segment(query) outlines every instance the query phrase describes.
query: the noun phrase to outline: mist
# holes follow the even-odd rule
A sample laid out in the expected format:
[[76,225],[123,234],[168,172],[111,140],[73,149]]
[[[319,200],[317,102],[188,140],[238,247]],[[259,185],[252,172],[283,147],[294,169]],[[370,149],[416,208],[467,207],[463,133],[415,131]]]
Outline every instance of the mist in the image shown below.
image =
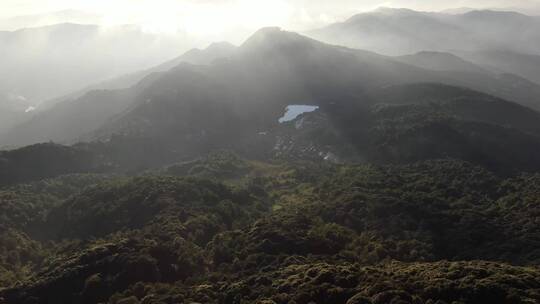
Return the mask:
[[3,130],[33,114],[28,112],[42,110],[56,103],[59,98],[113,78],[153,67],[176,57],[194,47],[207,44],[180,32],[172,35],[144,33],[139,27],[131,25],[102,27],[104,26],[69,23],[61,23],[42,27],[22,29],[10,32],[0,32],[0,64],[3,68],[0,72],[0,95],[3,99],[2,104],[18,102],[15,118],[11,113],[9,118],[3,118]]
[[389,0],[341,1],[304,0],[4,0],[0,2],[0,304],[158,304],[181,303],[240,304],[393,304],[540,303],[540,16],[540,0]]

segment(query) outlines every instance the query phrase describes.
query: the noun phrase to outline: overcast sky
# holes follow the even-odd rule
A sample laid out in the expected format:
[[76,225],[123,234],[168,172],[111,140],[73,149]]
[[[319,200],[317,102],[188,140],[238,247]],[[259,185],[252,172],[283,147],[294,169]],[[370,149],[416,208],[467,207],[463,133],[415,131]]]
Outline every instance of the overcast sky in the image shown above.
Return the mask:
[[[210,36],[213,40],[233,31],[250,31],[265,26],[279,26],[293,30],[303,30],[342,20],[356,13],[371,10],[381,6],[394,7],[404,7],[417,10],[432,11],[463,7],[484,8],[521,8],[535,14],[540,12],[540,0],[387,0],[229,0],[0,0],[0,20],[23,15],[42,14],[62,10],[73,10],[82,11],[89,14],[86,19],[79,14],[73,18],[63,17],[74,23],[79,18],[86,23],[96,20],[105,25],[128,24],[141,24],[147,31],[170,32],[181,30],[195,35]],[[7,27],[5,20],[0,26]],[[50,19],[52,23],[62,20]]]

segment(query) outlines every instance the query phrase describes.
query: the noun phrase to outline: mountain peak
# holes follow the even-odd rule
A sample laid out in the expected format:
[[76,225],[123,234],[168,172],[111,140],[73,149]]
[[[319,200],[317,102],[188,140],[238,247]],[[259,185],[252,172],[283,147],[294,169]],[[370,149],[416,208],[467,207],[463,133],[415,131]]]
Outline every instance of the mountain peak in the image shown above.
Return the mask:
[[256,32],[242,44],[241,49],[244,51],[258,50],[259,51],[289,48],[298,50],[308,45],[312,45],[319,42],[310,38],[301,35],[297,33],[285,31],[278,27],[268,27],[260,29]]
[[406,15],[417,14],[420,12],[405,8],[380,7],[375,10],[374,11],[374,12],[379,13],[390,14],[395,15],[399,14],[400,15]]
[[205,50],[208,51],[212,52],[217,51],[228,51],[236,49],[236,46],[226,41],[221,41],[223,42],[215,42],[210,44]]
[[274,33],[278,33],[283,31],[281,28],[276,26],[277,27],[264,27],[256,31],[253,36],[258,35],[269,34]]
[[261,43],[285,33],[281,28],[277,27],[266,27],[258,30],[247,39],[242,45],[242,47],[248,46],[248,45]]

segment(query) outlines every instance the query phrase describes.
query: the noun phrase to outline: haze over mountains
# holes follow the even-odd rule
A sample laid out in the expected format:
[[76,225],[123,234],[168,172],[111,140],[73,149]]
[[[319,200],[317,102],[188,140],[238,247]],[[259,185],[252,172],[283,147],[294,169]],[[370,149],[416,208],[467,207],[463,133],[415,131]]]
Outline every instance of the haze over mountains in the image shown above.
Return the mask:
[[363,13],[356,15],[341,23],[337,23],[321,29],[308,32],[311,36],[331,43],[345,45],[350,47],[370,50],[390,55],[403,55],[420,51],[446,51],[453,50],[476,51],[495,49],[514,51],[529,54],[538,54],[540,49],[537,29],[540,22],[540,17],[523,15],[515,12],[485,11],[474,10],[461,14],[451,14],[424,12],[419,12],[407,9],[381,8],[373,12]]
[[[266,28],[257,32],[238,48],[225,43],[215,44],[204,50],[194,50],[164,65],[126,78],[138,84],[126,89],[90,91],[79,98],[66,100],[6,134],[6,144],[23,145],[50,140],[69,143],[103,141],[112,146],[130,147],[134,163],[146,163],[150,166],[190,157],[219,148],[226,148],[259,157],[285,153],[291,157],[319,158],[331,155],[335,159],[400,161],[435,157],[452,156],[480,162],[494,170],[505,170],[536,168],[539,161],[534,152],[538,145],[538,118],[534,108],[540,95],[538,85],[519,77],[508,74],[500,75],[445,53],[424,52],[413,56],[390,57],[364,51],[329,45],[279,28]],[[293,104],[315,105],[321,107],[318,111],[306,115],[296,129],[284,128],[278,121],[287,106]],[[390,145],[395,152],[386,152],[375,143],[387,136],[372,131],[385,125],[394,119],[392,132],[400,134],[412,126],[406,137]],[[154,157],[134,152],[151,143],[160,149]],[[328,133],[327,143],[304,133],[321,129]],[[424,136],[432,138],[425,144],[408,140]],[[454,142],[442,142],[445,132],[453,133]],[[484,149],[489,149],[496,158],[485,154]],[[519,142],[521,150],[510,153]],[[487,139],[496,134],[502,139]],[[515,145],[500,145],[515,140]]]
[[[132,75],[132,85],[147,76],[145,80],[133,88],[120,91],[101,91],[91,92],[79,98],[69,99],[49,110],[35,115],[32,119],[5,134],[5,144],[19,146],[41,141],[74,142],[83,138],[92,139],[91,134],[99,129],[101,134],[106,137],[119,130],[103,133],[104,123],[111,119],[118,119],[120,114],[149,100],[159,106],[159,101],[152,97],[152,89],[168,82],[173,87],[167,91],[158,89],[162,98],[178,98],[183,103],[189,103],[196,94],[189,91],[192,87],[182,88],[193,76],[223,85],[203,89],[212,92],[214,101],[226,102],[228,94],[235,92],[244,103],[238,111],[244,111],[243,115],[260,115],[245,109],[256,106],[272,108],[273,117],[264,118],[275,122],[283,108],[297,100],[309,104],[319,104],[321,99],[338,98],[356,99],[358,104],[367,104],[362,96],[366,90],[387,86],[411,83],[432,82],[467,87],[525,105],[535,109],[540,107],[540,85],[514,74],[495,72],[449,54],[423,52],[413,56],[389,57],[369,52],[328,45],[296,34],[270,28],[259,31],[246,41],[239,49],[227,44],[214,44],[204,51],[190,51],[183,56],[159,67]],[[255,91],[260,78],[264,79],[264,91]],[[172,70],[166,71],[182,61],[196,65],[183,64]],[[250,91],[248,96],[241,95],[247,87]],[[103,89],[115,88],[104,85]],[[125,87],[129,86],[129,81],[124,83]],[[275,95],[278,90],[283,93]]]
[[96,14],[71,9],[48,13],[27,15],[5,18],[0,18],[0,31],[14,31],[26,28],[30,28],[41,27],[65,23],[88,24],[100,24],[103,18],[103,17]]
[[540,55],[539,35],[537,29],[540,23],[540,17],[530,16],[508,11],[470,10],[450,14],[446,13],[418,12],[405,9],[383,8],[373,12],[357,14],[344,22],[330,25],[324,28],[307,32],[309,36],[328,42],[390,55],[408,55],[424,51],[447,52],[454,54],[492,71],[512,73],[529,79],[535,82],[539,81],[538,72],[539,68],[536,56]]
[[[540,303],[540,68],[540,18],[513,12],[470,10],[437,13],[385,8],[353,16],[346,21],[301,33],[274,27],[260,28],[238,45],[219,40],[205,47],[185,49],[192,40],[145,33],[132,25],[105,29],[96,25],[60,24],[0,33],[0,118],[0,181],[0,304],[98,303],[117,304],[164,304],[168,303],[265,304],[407,304]],[[289,117],[285,114],[289,109],[304,109]]]
[[[7,138],[17,137],[17,140],[4,141],[3,145],[18,146],[35,142],[51,140],[67,142],[83,135],[73,131],[71,136],[64,136],[61,131],[48,127],[41,117],[55,115],[44,113],[24,113],[37,108],[39,112],[60,101],[74,100],[94,89],[118,89],[130,87],[153,71],[164,71],[174,66],[179,60],[157,68],[159,63],[182,54],[192,42],[187,37],[169,36],[143,33],[137,27],[129,26],[106,28],[87,25],[62,24],[39,28],[1,33],[3,71],[0,75],[1,81],[0,92],[3,96],[5,108],[17,99],[24,105],[10,106],[9,118],[4,114],[2,133],[12,133],[30,128],[31,137],[7,134]],[[535,108],[538,99],[539,61],[534,51],[540,49],[540,45],[536,45],[539,19],[515,13],[492,11],[469,11],[462,14],[426,13],[403,9],[382,8],[372,12],[357,15],[344,22],[306,33],[327,42],[393,55],[404,55],[396,60],[428,70],[435,70],[445,78],[444,83],[468,87],[505,98]],[[104,116],[113,117],[126,106],[118,106],[115,111],[103,109]],[[67,118],[73,115],[56,114]],[[62,106],[54,111],[62,113]],[[425,80],[429,81],[430,76],[426,73]],[[12,130],[18,123],[23,125]]]
[[[23,99],[26,106],[21,113],[15,106],[12,110],[22,116],[29,105],[45,107],[53,99],[76,91],[110,78],[152,67],[177,56],[194,44],[181,35],[169,36],[144,33],[138,27],[132,26],[105,27],[65,23],[42,27],[22,29],[11,32],[0,32],[0,89],[1,95],[14,96]],[[1,113],[3,120],[21,121]],[[13,101],[6,100],[1,102],[4,106]],[[3,130],[14,125],[5,124]]]

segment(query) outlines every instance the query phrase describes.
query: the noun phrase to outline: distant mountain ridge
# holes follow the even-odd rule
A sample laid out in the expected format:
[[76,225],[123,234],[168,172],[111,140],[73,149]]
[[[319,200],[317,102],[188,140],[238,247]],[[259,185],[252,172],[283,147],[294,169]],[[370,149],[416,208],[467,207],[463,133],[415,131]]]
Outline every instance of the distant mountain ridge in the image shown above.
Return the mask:
[[[426,67],[426,60],[431,60],[430,67],[435,67],[434,58],[428,59],[428,54],[454,54],[469,63],[458,62],[456,58],[452,59],[439,57],[436,64],[441,64],[445,61],[446,70],[469,70],[464,64],[472,64],[474,69],[480,68],[498,74],[514,74],[536,84],[540,84],[540,59],[540,17],[502,10],[485,10],[465,9],[458,12],[422,12],[405,9],[382,8],[375,11],[358,14],[343,22],[332,24],[324,28],[306,32],[308,36],[333,44],[369,50],[379,53],[396,56],[402,59],[415,60],[410,63]],[[529,86],[524,83],[524,91]]]
[[24,96],[35,103],[66,94],[83,87],[111,77],[121,75],[147,67],[151,67],[177,55],[187,48],[185,42],[174,39],[143,33],[138,27],[129,25],[106,28],[95,25],[86,25],[65,23],[36,28],[23,29],[11,32],[0,32],[0,46],[3,52],[0,60],[3,70],[0,74],[0,89]]
[[474,52],[460,51],[454,50],[452,53],[471,61],[489,70],[500,73],[505,72],[512,73],[531,80],[537,83],[540,83],[540,55],[523,54],[516,52],[501,50],[490,50]]
[[[33,107],[44,106],[62,96],[71,93],[98,82],[153,66],[175,57],[187,49],[190,43],[187,37],[178,36],[172,37],[144,33],[136,26],[103,27],[99,26],[68,23],[63,23],[40,27],[0,32],[0,92],[24,97]],[[2,127],[2,132],[13,125]],[[14,124],[24,119],[25,114],[21,119],[13,122]]]
[[[20,126],[8,134],[4,142],[15,146],[50,140],[65,142],[81,139],[96,131],[106,137],[115,132],[124,133],[121,121],[126,121],[127,110],[165,97],[172,103],[180,104],[210,93],[215,100],[221,95],[225,102],[230,99],[232,110],[238,113],[251,113],[250,120],[259,117],[263,122],[269,119],[260,116],[261,109],[268,108],[266,114],[279,115],[286,105],[296,102],[320,103],[339,98],[346,100],[361,99],[366,89],[406,83],[435,82],[467,87],[535,107],[540,99],[540,86],[516,76],[495,74],[467,64],[454,56],[434,53],[419,53],[413,63],[411,57],[393,58],[370,52],[327,45],[295,33],[285,32],[275,28],[259,30],[238,49],[228,44],[212,45],[204,51],[194,50],[177,59],[152,69],[128,76],[122,80],[126,84],[134,83],[149,75],[135,87],[116,92],[107,90],[88,94],[78,99],[65,101],[49,110],[36,114],[35,118]],[[430,69],[425,65],[419,65],[417,60],[426,60],[430,64],[441,65],[436,69]],[[166,71],[182,61],[203,64],[198,66],[181,64],[176,68]],[[458,70],[444,70],[453,67]],[[461,66],[454,65],[457,60]]]
[[471,51],[475,51],[496,48],[534,54],[540,52],[540,34],[538,30],[540,23],[540,18],[512,12],[491,11],[487,10],[481,11],[475,10],[453,15],[441,13],[419,12],[407,9],[396,9],[384,8],[371,12],[358,14],[341,23],[336,23],[318,30],[310,31],[307,35],[330,43],[344,45],[351,47],[371,50],[380,53],[391,55],[402,55],[424,51],[447,51],[455,49]]
[[[91,92],[78,99],[58,106],[58,111],[42,113],[41,118],[10,135],[21,141],[27,136],[57,136],[85,142],[74,146],[98,158],[96,162],[122,170],[139,170],[190,158],[219,149],[228,149],[250,157],[265,159],[273,157],[314,160],[388,162],[405,163],[437,158],[457,158],[481,165],[498,172],[510,172],[540,168],[540,159],[536,152],[540,147],[540,114],[536,111],[513,102],[459,85],[465,83],[470,87],[483,88],[488,84],[499,90],[507,83],[488,72],[480,73],[428,70],[401,62],[394,58],[363,51],[328,45],[295,33],[269,28],[257,32],[232,53],[207,65],[181,64],[168,71],[152,74],[130,89]],[[293,121],[282,124],[278,122],[287,106],[296,104],[319,106],[318,110],[300,115]],[[456,58],[442,54],[443,58]],[[53,131],[41,133],[36,130]]]
[[458,71],[484,74],[489,72],[485,69],[450,53],[436,52],[423,51],[415,54],[395,57],[396,60],[425,69],[439,71]]
[[27,28],[31,28],[47,26],[64,23],[91,24],[100,24],[103,18],[103,17],[99,15],[76,10],[62,10],[43,14],[27,15],[8,18],[0,19],[0,30],[5,31],[13,31]]
[[[527,50],[523,44],[534,46],[537,31],[533,25],[540,19],[516,13],[492,11],[475,11],[454,15],[399,9],[382,8],[373,12],[355,15],[348,20],[308,34],[324,41],[347,45],[361,46],[368,51],[392,50],[398,53],[406,53],[394,60],[428,70],[435,71],[438,75],[425,76],[421,80],[468,87],[536,108],[540,93],[539,56],[520,53]],[[149,59],[147,55],[155,41],[170,53],[169,58],[173,58],[179,51],[179,47],[164,48],[161,39],[142,34],[135,27],[121,27],[102,35],[99,27],[87,25],[64,24],[40,28],[0,33],[0,46],[4,43],[7,47],[4,51],[11,55],[5,58],[4,72],[0,71],[0,91],[24,97],[33,107],[38,102],[42,102],[36,112],[28,114],[19,112],[14,119],[7,120],[2,133],[13,133],[5,129],[24,123],[22,128],[37,120],[55,104],[62,104],[80,98],[92,90],[110,90],[127,89],[154,72],[164,72],[179,64],[182,60],[197,64],[208,65],[217,57],[230,56],[236,51],[234,47],[225,43],[215,44],[205,51],[205,55],[200,55],[201,50],[194,49],[185,54],[179,61],[174,59],[142,71],[139,63],[134,67],[129,67],[129,61],[138,63],[140,58]],[[47,38],[41,42],[54,41],[58,48],[68,50],[75,46],[63,43],[68,40],[78,41],[81,49],[92,49],[92,42],[84,43],[85,37],[96,37],[105,41],[113,39],[111,53],[100,57],[112,59],[113,63],[92,64],[88,71],[81,70],[77,61],[63,65],[55,61],[56,55],[47,57],[50,73],[44,78],[40,70],[32,70],[32,64],[25,68],[18,56],[26,56],[37,62],[48,54],[34,55],[31,47],[20,46],[39,32]],[[63,136],[64,131],[49,132],[56,135],[34,136],[33,140],[27,140],[25,135],[16,141],[10,140],[11,145],[27,144],[44,140],[73,140],[73,136]],[[132,45],[120,42],[133,38],[145,45],[129,47],[141,50],[132,58],[119,58],[109,55],[133,53],[132,49],[121,51],[122,45]],[[492,38],[500,34],[505,37],[509,37],[507,41],[496,41]],[[116,110],[107,112],[114,116],[125,106],[119,106]],[[58,60],[69,62],[70,56],[58,56]],[[87,57],[83,51],[78,56],[75,51],[73,58]],[[497,23],[504,25],[504,29],[497,30]],[[476,45],[480,50],[466,50]],[[28,54],[16,50],[20,49],[28,49]],[[324,32],[333,33],[326,39]],[[119,67],[121,61],[126,61],[125,66]],[[512,51],[511,48],[518,48],[520,52]],[[128,74],[121,71],[137,71]],[[32,94],[23,94],[19,92],[32,92]],[[484,26],[492,29],[483,31]],[[104,122],[99,116],[96,121]],[[163,62],[155,58],[154,62]],[[81,136],[77,131],[77,139]],[[120,74],[124,76],[111,77]]]
[[[183,55],[152,68],[109,80],[68,95],[53,101],[49,101],[50,106],[45,105],[37,109],[35,113],[31,113],[32,117],[21,123],[7,132],[7,146],[18,146],[30,143],[53,140],[59,142],[73,142],[96,129],[114,116],[119,114],[126,110],[132,103],[135,95],[126,90],[138,84],[142,88],[160,78],[161,74],[184,62],[203,63],[207,64],[216,59],[228,56],[235,51],[236,47],[227,43],[214,43],[204,50],[195,49],[187,52]],[[2,138],[0,134],[0,144]]]

